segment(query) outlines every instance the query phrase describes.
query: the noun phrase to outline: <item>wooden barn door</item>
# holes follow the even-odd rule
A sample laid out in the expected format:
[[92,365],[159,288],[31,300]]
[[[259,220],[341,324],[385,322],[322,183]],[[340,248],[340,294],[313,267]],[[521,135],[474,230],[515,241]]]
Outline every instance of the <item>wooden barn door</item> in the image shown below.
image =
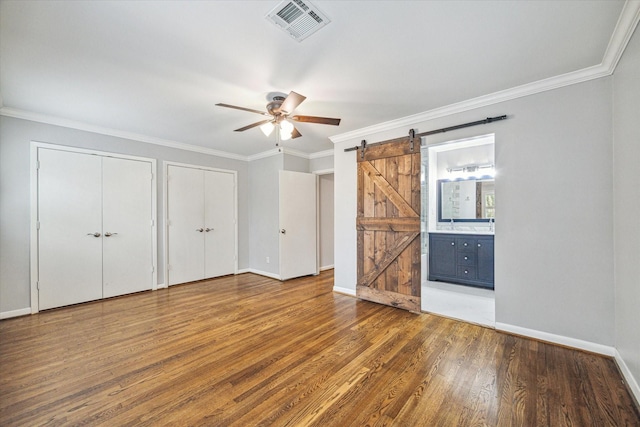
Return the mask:
[[366,147],[363,156],[361,150],[357,151],[358,167],[357,235],[358,259],[358,280],[356,291],[359,298],[416,312],[420,311],[421,262],[420,241],[420,146],[417,142],[414,149],[408,137]]

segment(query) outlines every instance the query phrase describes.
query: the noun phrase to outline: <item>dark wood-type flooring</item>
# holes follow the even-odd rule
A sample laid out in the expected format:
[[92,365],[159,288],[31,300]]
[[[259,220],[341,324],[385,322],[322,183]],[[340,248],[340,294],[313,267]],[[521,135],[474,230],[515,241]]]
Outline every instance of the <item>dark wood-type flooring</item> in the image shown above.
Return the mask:
[[333,274],[330,270],[318,276],[282,282],[250,274],[231,276],[0,321],[0,426],[85,425],[330,426],[640,426],[640,416],[612,359],[496,332],[490,329],[427,314],[418,315],[332,292]]

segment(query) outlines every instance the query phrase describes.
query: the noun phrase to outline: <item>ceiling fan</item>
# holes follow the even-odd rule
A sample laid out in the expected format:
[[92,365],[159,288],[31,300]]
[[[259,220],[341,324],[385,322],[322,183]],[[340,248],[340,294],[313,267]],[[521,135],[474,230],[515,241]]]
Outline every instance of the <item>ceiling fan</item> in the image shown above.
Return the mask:
[[272,97],[272,101],[266,105],[266,112],[258,110],[242,107],[221,103],[215,104],[218,106],[256,113],[270,118],[234,130],[240,132],[259,126],[265,135],[269,136],[276,127],[281,141],[301,137],[301,134],[290,121],[324,124],[338,126],[342,119],[311,116],[295,115],[291,115],[294,109],[300,105],[307,97],[292,91],[285,97],[277,95]]

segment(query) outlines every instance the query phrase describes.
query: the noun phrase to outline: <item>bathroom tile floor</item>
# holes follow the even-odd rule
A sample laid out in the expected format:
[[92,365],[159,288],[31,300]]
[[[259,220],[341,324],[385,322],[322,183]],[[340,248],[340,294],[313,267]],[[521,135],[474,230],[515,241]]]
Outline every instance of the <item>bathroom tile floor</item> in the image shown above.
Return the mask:
[[494,292],[490,290],[448,283],[431,281],[423,281],[422,287],[421,304],[422,311],[457,319],[486,326],[493,328],[495,327],[495,305]]

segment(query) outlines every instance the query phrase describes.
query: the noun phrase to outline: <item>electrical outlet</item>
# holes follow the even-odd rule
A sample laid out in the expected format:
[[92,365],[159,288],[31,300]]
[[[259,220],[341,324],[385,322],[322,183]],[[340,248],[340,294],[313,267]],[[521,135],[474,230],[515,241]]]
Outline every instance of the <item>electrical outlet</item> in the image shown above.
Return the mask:
[[266,263],[270,263],[270,257],[267,256],[266,259]]

